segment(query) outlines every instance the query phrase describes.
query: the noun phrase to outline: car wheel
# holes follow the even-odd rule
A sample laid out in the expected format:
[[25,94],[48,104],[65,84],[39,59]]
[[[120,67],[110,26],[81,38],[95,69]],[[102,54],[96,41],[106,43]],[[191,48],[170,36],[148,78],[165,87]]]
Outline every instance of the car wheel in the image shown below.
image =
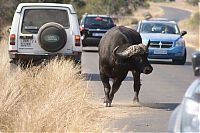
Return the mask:
[[50,52],[56,52],[63,48],[65,45],[67,41],[67,35],[62,25],[58,24],[59,23],[50,22],[45,24],[39,29],[38,34],[38,41],[41,47],[42,48],[47,51]]
[[185,53],[182,59],[174,59],[172,60],[173,64],[180,65],[184,65],[186,61],[187,52],[185,48]]

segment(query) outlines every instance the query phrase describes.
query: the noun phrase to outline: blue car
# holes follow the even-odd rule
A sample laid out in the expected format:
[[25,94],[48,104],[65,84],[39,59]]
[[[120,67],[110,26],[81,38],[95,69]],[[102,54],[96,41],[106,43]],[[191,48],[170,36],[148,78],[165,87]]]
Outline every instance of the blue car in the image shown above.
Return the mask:
[[183,38],[184,35],[188,33],[185,31],[180,32],[179,28],[176,22],[174,21],[170,21],[166,19],[156,19],[154,20],[141,20],[138,24],[137,30],[140,34],[142,38],[143,43],[149,42],[147,41],[150,40],[149,54],[148,57],[150,59],[172,59],[173,64],[185,65],[187,53],[186,49],[185,42]]

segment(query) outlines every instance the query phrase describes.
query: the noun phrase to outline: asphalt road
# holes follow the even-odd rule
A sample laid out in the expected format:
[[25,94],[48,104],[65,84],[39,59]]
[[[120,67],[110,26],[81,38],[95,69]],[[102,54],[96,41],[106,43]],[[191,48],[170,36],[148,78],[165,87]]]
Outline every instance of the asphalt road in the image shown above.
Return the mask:
[[[83,73],[86,73],[88,76],[87,84],[88,82],[88,87],[91,91],[93,95],[93,101],[98,105],[102,106],[102,110],[106,113],[110,113],[111,118],[107,122],[102,130],[107,131],[137,132],[167,132],[167,128],[170,115],[175,108],[181,101],[184,94],[186,90],[190,84],[195,78],[193,75],[191,60],[191,55],[194,50],[188,47],[187,50],[188,54],[187,57],[187,61],[185,65],[172,65],[170,60],[164,61],[163,60],[157,61],[151,61],[152,65],[154,69],[153,73],[149,75],[141,75],[142,85],[139,97],[140,99],[141,107],[134,107],[132,103],[133,93],[133,85],[132,76],[130,72],[127,77],[116,94],[111,108],[107,108],[103,107],[103,96],[104,98],[103,86],[100,79],[98,67],[98,57],[97,48],[85,48],[85,50],[91,50],[83,52],[82,61],[82,65]],[[185,18],[189,17],[190,13],[186,11],[181,10],[167,7],[163,7],[164,11],[166,12],[163,17],[178,21]]]
[[161,6],[161,7],[165,12],[165,14],[161,17],[165,18],[169,18],[167,19],[172,20],[178,22],[178,21],[186,19],[189,15],[190,16],[191,13],[185,10],[177,9],[170,7]]

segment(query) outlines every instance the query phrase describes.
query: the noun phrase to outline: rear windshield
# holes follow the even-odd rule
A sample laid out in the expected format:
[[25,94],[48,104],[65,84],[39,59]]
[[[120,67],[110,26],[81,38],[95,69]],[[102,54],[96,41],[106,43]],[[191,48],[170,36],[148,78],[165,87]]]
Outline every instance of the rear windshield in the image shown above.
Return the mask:
[[99,28],[97,27],[108,29],[114,26],[113,20],[109,17],[86,17],[85,20],[85,27],[94,28]]
[[60,24],[66,28],[70,27],[69,26],[69,21],[68,14],[66,10],[48,9],[26,9],[24,12],[23,20],[22,25],[22,33],[27,34],[32,34],[37,33],[40,27],[46,23],[51,22],[55,22]]
[[177,25],[173,23],[159,23],[151,22],[153,23],[148,22],[150,23],[143,23],[141,24],[140,33],[158,33],[173,34],[180,34],[180,33],[179,29]]

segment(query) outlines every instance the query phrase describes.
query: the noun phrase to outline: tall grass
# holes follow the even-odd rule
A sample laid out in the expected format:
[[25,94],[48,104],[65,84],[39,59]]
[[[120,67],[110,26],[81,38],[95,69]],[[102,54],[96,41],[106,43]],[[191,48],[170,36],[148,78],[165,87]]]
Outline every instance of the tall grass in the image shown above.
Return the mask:
[[4,39],[0,45],[1,52],[0,53],[0,132],[60,132],[73,131],[77,132],[82,131],[99,131],[101,125],[100,124],[101,114],[94,105],[90,105],[88,102],[90,96],[86,88],[86,84],[81,76],[78,75],[79,69],[74,66],[73,62],[64,60],[60,60],[56,59],[51,61],[48,65],[42,68],[40,67],[35,67],[29,68],[25,70],[17,69],[11,72],[9,66],[9,62],[6,45],[7,41]]

